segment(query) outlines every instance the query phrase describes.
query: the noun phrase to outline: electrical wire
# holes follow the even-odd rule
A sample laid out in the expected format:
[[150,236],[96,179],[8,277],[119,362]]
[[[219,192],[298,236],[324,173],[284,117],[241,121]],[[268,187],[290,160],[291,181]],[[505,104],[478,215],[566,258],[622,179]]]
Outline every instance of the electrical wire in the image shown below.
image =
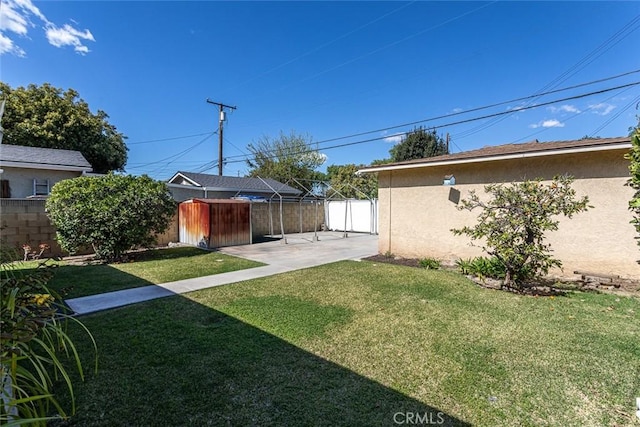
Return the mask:
[[[541,88],[538,92],[543,92],[556,87],[570,78],[586,67],[640,27],[640,16],[639,14],[619,30],[597,47],[582,58],[575,64],[563,73]],[[488,122],[454,135],[458,139],[465,138],[487,129],[506,119],[507,115],[493,119]],[[529,105],[543,94],[539,94],[538,96],[534,95],[532,99],[524,105]]]
[[640,95],[635,98],[618,112],[589,134],[589,136],[593,137],[595,135],[603,129],[607,127],[611,122],[617,118],[627,110],[634,105],[640,101]]
[[[421,120],[384,128],[335,138],[326,139],[315,143],[317,149],[303,151],[307,152],[352,145],[384,139],[389,137],[388,135],[367,139],[366,140],[320,148],[319,145],[340,140],[361,136],[373,133],[377,133],[392,129],[410,126],[439,119],[451,117],[491,107],[481,107],[477,108]],[[553,104],[570,100],[578,99],[639,85],[640,81],[638,81],[614,87],[572,96],[524,107],[520,107],[515,111],[520,112]],[[509,110],[500,112],[463,120],[452,122],[446,124],[429,126],[429,128],[436,129],[496,117],[508,114],[512,114],[515,110]],[[233,160],[244,156],[232,156],[226,159],[229,163],[238,161]],[[511,101],[493,104],[493,106],[502,105]],[[552,91],[548,93],[559,92],[557,91]],[[409,132],[402,133],[405,135]]]
[[212,135],[216,133],[215,131],[213,132],[207,132],[196,134],[182,136],[166,138],[150,140],[131,142],[127,142],[127,145],[135,145],[152,143],[157,142],[161,142],[177,140],[190,138],[200,136],[208,135]]

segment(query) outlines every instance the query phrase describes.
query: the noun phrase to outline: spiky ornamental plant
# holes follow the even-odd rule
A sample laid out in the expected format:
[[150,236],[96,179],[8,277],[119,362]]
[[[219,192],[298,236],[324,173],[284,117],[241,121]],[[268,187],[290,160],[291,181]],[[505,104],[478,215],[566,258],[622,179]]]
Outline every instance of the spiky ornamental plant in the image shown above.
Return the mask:
[[[87,332],[96,350],[95,343],[91,335],[81,322],[61,311],[60,297],[48,289],[46,285],[52,275],[52,270],[43,263],[36,271],[25,274],[13,271],[12,257],[6,257],[1,253],[0,262],[0,425],[15,426],[21,425],[44,426],[51,420],[64,418],[75,413],[75,405],[73,381],[64,361],[69,358],[83,379],[83,369],[79,355],[72,341],[66,332],[66,321],[73,321]],[[54,384],[59,378],[63,380],[71,400],[71,408],[69,414],[59,402],[53,389]]]
[[476,226],[450,230],[456,235],[468,235],[473,240],[484,240],[483,250],[488,254],[497,258],[505,266],[505,276],[502,287],[522,290],[534,278],[548,273],[551,267],[561,267],[561,261],[552,257],[550,245],[544,242],[545,232],[558,230],[559,221],[554,218],[560,215],[570,217],[589,208],[587,196],[577,199],[575,192],[572,188],[573,178],[566,176],[557,176],[547,185],[540,179],[508,184],[492,184],[485,186],[485,190],[492,198],[488,201],[482,201],[475,191],[471,191],[468,199],[462,201],[458,209],[471,211],[477,208],[481,209]]

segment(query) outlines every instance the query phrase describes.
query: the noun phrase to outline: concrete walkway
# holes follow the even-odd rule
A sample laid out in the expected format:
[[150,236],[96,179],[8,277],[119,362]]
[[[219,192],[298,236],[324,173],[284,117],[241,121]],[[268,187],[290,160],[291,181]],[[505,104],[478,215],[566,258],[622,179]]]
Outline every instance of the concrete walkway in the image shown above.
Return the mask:
[[266,266],[161,284],[135,288],[66,300],[67,304],[77,315],[81,315],[149,300],[248,280],[349,259],[360,259],[377,253],[377,236],[366,234],[349,234],[347,238],[343,238],[343,233],[329,232],[318,232],[319,241],[314,241],[314,233],[305,233],[286,236],[287,244],[280,240],[249,245],[221,248],[220,252],[230,255],[257,261],[267,264]]

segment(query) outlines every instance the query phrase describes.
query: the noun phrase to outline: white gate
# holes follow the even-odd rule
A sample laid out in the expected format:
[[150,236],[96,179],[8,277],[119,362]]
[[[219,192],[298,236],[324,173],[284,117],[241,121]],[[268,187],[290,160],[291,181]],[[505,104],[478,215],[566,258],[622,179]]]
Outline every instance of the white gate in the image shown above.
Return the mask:
[[376,234],[378,233],[378,200],[360,200],[350,199],[348,200],[335,200],[325,201],[325,222],[327,229],[334,231],[361,232]]

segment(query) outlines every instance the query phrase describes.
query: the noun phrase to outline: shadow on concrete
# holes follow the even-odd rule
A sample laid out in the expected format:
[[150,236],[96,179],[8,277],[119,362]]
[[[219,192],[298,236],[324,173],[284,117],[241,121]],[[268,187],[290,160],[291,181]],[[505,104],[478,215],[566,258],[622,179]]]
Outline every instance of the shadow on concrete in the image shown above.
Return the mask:
[[[402,425],[417,424],[408,420],[422,420],[421,425],[445,425],[466,426],[471,425],[395,390],[300,348],[280,338],[225,314],[180,296],[175,296],[85,316],[80,318],[93,333],[99,348],[100,367],[98,374],[90,374],[84,383],[79,383],[76,388],[78,415],[71,420],[71,425],[184,425],[283,426]],[[91,354],[91,347],[79,329],[72,327],[70,332],[78,343],[80,354]]]

